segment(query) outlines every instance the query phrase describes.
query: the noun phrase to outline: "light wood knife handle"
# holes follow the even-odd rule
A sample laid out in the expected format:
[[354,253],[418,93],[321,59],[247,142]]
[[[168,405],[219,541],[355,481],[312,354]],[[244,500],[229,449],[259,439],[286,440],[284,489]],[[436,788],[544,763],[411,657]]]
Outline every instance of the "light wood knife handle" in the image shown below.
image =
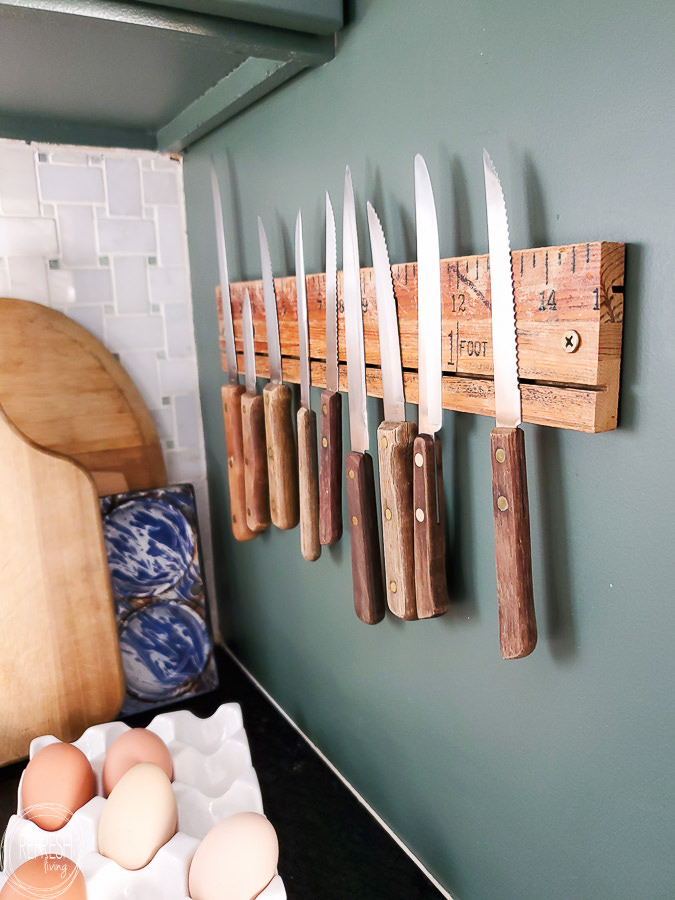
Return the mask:
[[299,518],[298,483],[298,464],[295,443],[291,405],[292,399],[292,392],[289,386],[282,383],[276,384],[268,383],[263,390],[264,410],[270,509],[272,523],[277,527],[284,530],[293,528],[298,524]]
[[319,499],[316,416],[313,410],[301,406],[297,414],[298,450],[300,517],[301,551],[304,559],[313,561],[319,558],[321,551],[319,536]]
[[244,475],[246,502],[246,519],[248,527],[256,532],[266,529],[270,523],[268,476],[267,471],[267,456],[264,425],[264,404],[262,395],[244,393],[241,402],[244,455]]
[[401,619],[414,620],[418,618],[415,595],[413,486],[413,443],[418,428],[413,422],[384,422],[378,428],[378,446],[386,595],[389,609]]
[[324,389],[321,395],[321,435],[319,484],[320,500],[320,542],[324,545],[332,545],[340,539],[343,530],[342,511],[342,406],[340,393]]
[[449,603],[447,585],[445,533],[445,512],[441,446],[440,440],[429,435],[418,435],[415,439],[413,449],[414,542],[417,618],[428,618],[446,613]]
[[384,617],[384,600],[374,478],[373,461],[369,454],[352,451],[345,456],[346,480],[346,490],[349,514],[354,606],[359,619],[368,624],[375,624]]
[[241,399],[244,392],[244,386],[236,384],[228,384],[221,387],[224,423],[228,458],[228,475],[232,529],[235,539],[239,541],[249,541],[257,534],[249,528],[246,521],[246,508],[244,474],[244,461],[241,408]]
[[501,657],[507,659],[520,658],[531,653],[536,645],[537,631],[533,596],[529,512],[526,471],[524,435],[523,429],[498,427],[491,431],[493,505]]

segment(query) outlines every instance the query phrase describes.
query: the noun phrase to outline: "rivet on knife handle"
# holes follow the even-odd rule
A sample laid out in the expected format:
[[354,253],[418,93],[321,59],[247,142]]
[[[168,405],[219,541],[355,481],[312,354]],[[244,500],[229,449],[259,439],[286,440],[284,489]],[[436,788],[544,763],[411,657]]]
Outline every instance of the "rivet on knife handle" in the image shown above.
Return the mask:
[[446,613],[449,603],[447,584],[445,542],[445,512],[442,467],[442,453],[439,439],[428,435],[417,435],[413,447],[414,546],[417,614],[419,618],[428,618]]
[[255,532],[263,530],[270,524],[270,514],[263,399],[262,395],[245,393],[241,396],[241,405],[244,459],[244,478],[246,498],[246,521],[249,528]]
[[255,537],[257,533],[248,527],[246,519],[246,506],[244,480],[244,459],[241,412],[241,400],[245,386],[237,384],[227,384],[221,387],[226,442],[228,458],[228,477],[232,528],[235,539],[239,541],[248,541]]
[[500,643],[502,656],[506,659],[520,658],[532,652],[537,642],[537,630],[535,616],[531,562],[530,528],[525,456],[524,433],[519,427],[497,427],[491,433],[493,503]]
[[300,507],[301,551],[304,560],[316,561],[322,552],[319,537],[319,494],[316,425],[316,415],[313,410],[301,406],[297,413],[299,485]]
[[320,504],[320,542],[324,545],[332,545],[340,539],[343,530],[342,515],[342,410],[341,393],[325,389],[321,395],[321,435],[319,484]]
[[375,624],[384,618],[384,602],[379,537],[377,523],[373,462],[370,454],[353,451],[347,454],[345,459],[346,487],[350,528],[354,608],[359,619],[367,624]]
[[417,431],[415,423],[407,421],[399,422],[385,422],[378,427],[378,448],[386,591],[387,602],[391,611],[400,618],[413,621],[418,618],[415,589],[413,494],[412,474],[413,466],[413,444]]
[[299,513],[297,467],[297,459],[291,412],[292,392],[289,386],[283,383],[276,384],[268,383],[263,390],[269,488],[270,516],[273,524],[282,530],[294,528],[298,524]]

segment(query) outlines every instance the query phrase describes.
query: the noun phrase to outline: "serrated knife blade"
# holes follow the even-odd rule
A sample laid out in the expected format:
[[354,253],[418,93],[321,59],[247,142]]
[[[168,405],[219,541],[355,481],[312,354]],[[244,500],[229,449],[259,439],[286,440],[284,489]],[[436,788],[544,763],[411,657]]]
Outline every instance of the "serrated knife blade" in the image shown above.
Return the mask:
[[520,658],[532,652],[538,640],[534,606],[524,433],[518,426],[521,420],[521,404],[518,379],[517,344],[514,290],[507,215],[503,192],[496,170],[485,149],[483,156],[488,232],[495,395],[496,426],[490,434],[496,569],[501,654],[504,659]]

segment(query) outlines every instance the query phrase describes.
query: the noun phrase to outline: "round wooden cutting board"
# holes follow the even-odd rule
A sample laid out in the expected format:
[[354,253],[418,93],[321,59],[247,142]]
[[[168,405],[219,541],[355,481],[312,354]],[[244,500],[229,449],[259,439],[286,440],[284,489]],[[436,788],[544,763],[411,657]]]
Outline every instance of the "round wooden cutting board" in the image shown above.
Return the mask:
[[166,471],[154,422],[137,388],[113,355],[87,330],[61,313],[33,302],[0,298],[0,402],[10,420],[27,436],[41,446],[76,459],[90,471],[101,495],[118,491],[155,488],[167,485]]

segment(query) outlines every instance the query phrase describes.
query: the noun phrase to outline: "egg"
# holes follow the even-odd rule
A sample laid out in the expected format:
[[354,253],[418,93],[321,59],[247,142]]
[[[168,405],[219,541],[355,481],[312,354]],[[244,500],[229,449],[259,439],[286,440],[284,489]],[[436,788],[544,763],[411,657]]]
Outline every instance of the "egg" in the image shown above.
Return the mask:
[[80,870],[72,860],[60,855],[43,855],[25,862],[15,870],[0,891],[0,900],[46,900],[59,897],[65,900],[86,900],[87,896],[85,880]]
[[153,763],[139,763],[131,768],[119,779],[105,803],[98,825],[98,847],[99,853],[115,861],[125,869],[135,870],[147,865],[159,849],[175,834],[177,826],[177,811],[176,802],[170,780],[163,769]]
[[96,795],[96,782],[93,770],[86,756],[73,744],[57,742],[45,746],[38,751],[29,762],[24,772],[21,788],[23,815],[45,831],[54,831],[63,827],[73,814]]
[[173,768],[171,756],[167,747],[160,737],[144,728],[134,728],[125,732],[112,743],[106,754],[102,771],[102,780],[104,792],[107,797],[121,777],[131,768],[135,765],[142,762],[154,763],[162,768],[171,781],[173,777]]
[[245,812],[230,816],[213,827],[206,835],[197,848],[191,863],[189,873],[189,894],[192,900],[252,900],[267,886],[275,875],[279,853],[278,839],[274,828],[266,817],[254,812]]

